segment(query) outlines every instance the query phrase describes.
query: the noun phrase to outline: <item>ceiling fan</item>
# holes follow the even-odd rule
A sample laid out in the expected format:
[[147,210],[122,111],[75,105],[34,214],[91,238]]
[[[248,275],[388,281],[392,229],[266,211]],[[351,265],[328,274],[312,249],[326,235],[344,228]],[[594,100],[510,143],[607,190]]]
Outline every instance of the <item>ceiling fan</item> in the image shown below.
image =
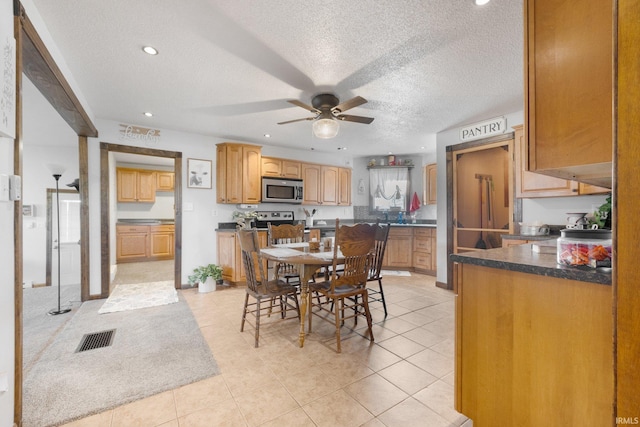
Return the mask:
[[339,127],[338,121],[347,121],[368,124],[370,124],[375,118],[343,114],[343,112],[368,102],[364,98],[357,96],[340,104],[338,99],[334,94],[324,93],[313,97],[311,106],[297,100],[289,100],[288,102],[305,109],[316,114],[314,117],[303,118],[277,123],[280,124],[286,124],[301,121],[305,121],[309,120],[314,121],[313,128],[314,135],[319,138],[327,139],[335,137],[338,133]]

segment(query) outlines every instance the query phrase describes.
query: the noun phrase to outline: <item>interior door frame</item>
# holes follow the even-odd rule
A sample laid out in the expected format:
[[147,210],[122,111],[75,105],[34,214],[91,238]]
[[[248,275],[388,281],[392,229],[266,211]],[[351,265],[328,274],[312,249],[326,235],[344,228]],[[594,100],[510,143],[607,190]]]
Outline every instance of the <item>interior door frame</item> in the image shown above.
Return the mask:
[[101,214],[101,294],[95,298],[105,298],[109,296],[110,276],[111,221],[109,205],[110,195],[110,186],[109,171],[110,167],[109,152],[116,152],[170,158],[174,158],[174,171],[175,175],[174,184],[174,222],[175,226],[174,233],[174,285],[177,290],[182,288],[181,280],[182,214],[182,152],[171,151],[101,142],[100,147],[100,182],[101,194],[100,198]]
[[[16,41],[16,120],[13,156],[14,175],[23,176],[23,141],[22,110],[24,106],[22,98],[22,81],[23,73],[27,76],[78,136],[79,176],[79,189],[81,205],[80,255],[81,271],[81,298],[83,302],[89,298],[89,273],[90,267],[88,179],[88,137],[98,137],[98,131],[88,115],[31,22],[19,0],[14,0],[14,37]],[[15,323],[14,355],[15,359],[14,370],[14,423],[18,426],[22,426],[23,388],[23,325],[22,321],[23,301],[23,283],[24,276],[22,199],[14,202],[14,281]]]
[[[454,264],[448,256],[454,252],[454,219],[455,211],[454,207],[455,203],[454,196],[454,156],[461,151],[480,150],[494,148],[501,143],[511,140],[515,140],[515,136],[514,132],[511,132],[500,135],[459,144],[450,145],[446,147],[447,195],[447,283],[441,285],[446,285],[446,289],[453,289],[454,277]],[[509,181],[512,206],[513,206],[513,212],[511,220],[512,224],[521,221],[522,217],[522,199],[516,198],[515,189],[515,167],[513,144],[509,153],[511,167],[509,173],[510,177]]]

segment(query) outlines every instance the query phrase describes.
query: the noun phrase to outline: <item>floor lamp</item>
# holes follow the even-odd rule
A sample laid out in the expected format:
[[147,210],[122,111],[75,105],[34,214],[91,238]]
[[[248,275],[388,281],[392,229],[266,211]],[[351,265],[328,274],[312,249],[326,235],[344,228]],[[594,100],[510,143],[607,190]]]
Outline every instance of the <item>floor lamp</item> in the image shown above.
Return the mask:
[[60,170],[59,166],[55,171],[55,167],[51,166],[52,173],[56,183],[56,203],[57,235],[57,275],[58,281],[57,304],[57,309],[53,309],[48,312],[49,315],[57,315],[67,313],[71,311],[71,308],[61,309],[61,278],[60,268],[61,252],[60,229],[60,213],[59,190],[59,180],[64,170]]

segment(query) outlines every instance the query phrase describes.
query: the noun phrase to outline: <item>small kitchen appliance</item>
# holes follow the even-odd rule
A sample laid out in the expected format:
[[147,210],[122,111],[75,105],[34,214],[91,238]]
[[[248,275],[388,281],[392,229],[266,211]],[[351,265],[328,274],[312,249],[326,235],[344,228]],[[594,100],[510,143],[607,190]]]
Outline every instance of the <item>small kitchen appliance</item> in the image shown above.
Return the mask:
[[300,204],[303,200],[303,181],[300,179],[286,179],[270,177],[262,177],[262,202]]

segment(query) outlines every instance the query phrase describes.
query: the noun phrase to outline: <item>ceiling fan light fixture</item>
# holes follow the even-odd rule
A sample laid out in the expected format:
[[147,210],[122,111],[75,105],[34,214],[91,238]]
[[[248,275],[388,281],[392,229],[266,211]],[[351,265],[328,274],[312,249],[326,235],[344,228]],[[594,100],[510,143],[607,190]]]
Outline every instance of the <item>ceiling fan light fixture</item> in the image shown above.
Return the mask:
[[338,134],[339,128],[339,124],[336,120],[329,118],[322,118],[317,120],[313,124],[313,133],[317,138],[326,139],[334,138]]

